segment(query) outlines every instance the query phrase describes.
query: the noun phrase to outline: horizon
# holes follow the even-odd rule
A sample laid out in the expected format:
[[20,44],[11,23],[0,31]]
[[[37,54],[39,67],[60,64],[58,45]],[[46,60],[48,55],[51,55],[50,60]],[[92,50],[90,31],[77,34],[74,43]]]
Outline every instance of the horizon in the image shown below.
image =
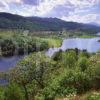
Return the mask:
[[39,17],[48,18],[58,18],[66,21],[82,23],[87,23],[100,24],[100,20],[99,22],[100,16],[99,12],[100,10],[100,1],[98,0],[70,0],[72,1],[68,0],[61,0],[63,1],[59,0],[14,0],[16,1],[10,0],[2,0],[4,1],[0,1],[0,12],[4,12],[8,13],[15,14],[23,16]]

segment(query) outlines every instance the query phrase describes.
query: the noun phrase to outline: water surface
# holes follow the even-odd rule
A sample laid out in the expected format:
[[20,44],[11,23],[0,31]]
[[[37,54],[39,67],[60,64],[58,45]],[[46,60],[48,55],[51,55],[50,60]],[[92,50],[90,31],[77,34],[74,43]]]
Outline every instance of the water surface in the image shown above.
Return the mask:
[[0,71],[5,71],[9,70],[9,69],[14,67],[17,63],[19,61],[24,57],[22,56],[15,56],[11,57],[6,57],[8,58],[2,57],[0,59]]
[[100,50],[100,42],[97,41],[100,40],[99,36],[98,38],[91,38],[87,39],[81,38],[76,38],[68,39],[64,39],[61,47],[57,48],[49,48],[49,50],[45,53],[49,56],[51,56],[56,52],[60,50],[64,51],[68,49],[73,49],[77,48],[81,50],[87,50],[87,51],[92,53],[93,52],[98,52],[96,51]]

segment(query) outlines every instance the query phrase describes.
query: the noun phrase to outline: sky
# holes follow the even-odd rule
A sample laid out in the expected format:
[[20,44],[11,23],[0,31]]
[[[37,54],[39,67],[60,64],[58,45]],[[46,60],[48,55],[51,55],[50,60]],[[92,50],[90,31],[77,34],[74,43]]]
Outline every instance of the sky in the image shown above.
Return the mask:
[[48,17],[54,17],[52,18],[56,17],[62,19],[66,21],[70,21],[82,23],[91,23],[100,24],[100,0],[0,0],[0,12],[6,12],[20,15],[27,16],[31,16]]

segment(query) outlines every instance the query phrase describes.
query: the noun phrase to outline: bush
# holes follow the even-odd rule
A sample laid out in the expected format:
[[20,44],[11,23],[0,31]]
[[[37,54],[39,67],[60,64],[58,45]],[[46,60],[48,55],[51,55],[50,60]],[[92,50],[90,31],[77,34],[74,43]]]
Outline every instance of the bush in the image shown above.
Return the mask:
[[78,64],[79,68],[80,67],[82,71],[85,71],[89,66],[89,62],[87,58],[85,57],[81,57],[80,59],[79,57]]
[[0,100],[4,100],[4,88],[0,87]]
[[3,39],[1,42],[0,40],[1,44],[0,42],[1,51],[1,55],[4,56],[13,56],[15,52],[15,46],[12,39]]
[[21,89],[17,86],[19,85],[13,84],[12,84],[8,85],[9,86],[5,89],[4,96],[4,100],[24,100],[23,97],[23,95]]
[[84,57],[89,58],[90,56],[90,54],[86,51],[82,51],[81,53],[80,51],[79,57]]
[[95,93],[97,92],[93,93],[88,96],[87,96],[86,100],[100,100],[100,93]]
[[64,52],[66,53],[62,53],[62,60],[63,64],[65,67],[69,67],[70,68],[75,67],[75,65],[77,60],[77,56],[75,51],[71,50],[69,51]]
[[94,70],[94,78],[93,76],[94,80],[93,83],[95,84],[95,88],[98,89],[100,89],[100,62],[99,62],[95,65]]
[[45,96],[46,100],[50,99],[51,97],[51,100],[55,100],[53,99],[57,96],[65,96],[71,94],[84,93],[82,92],[88,91],[91,87],[91,81],[89,76],[83,72],[82,72],[79,70],[66,69],[66,71],[64,68],[64,71],[60,73],[58,74],[60,75],[54,76],[53,76],[50,82],[46,88],[45,86],[44,92],[43,92]]

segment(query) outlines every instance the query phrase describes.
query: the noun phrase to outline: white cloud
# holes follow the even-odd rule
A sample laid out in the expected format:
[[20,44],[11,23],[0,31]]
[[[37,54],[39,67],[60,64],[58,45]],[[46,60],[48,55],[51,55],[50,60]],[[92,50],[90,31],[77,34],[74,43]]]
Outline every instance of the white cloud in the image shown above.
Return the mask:
[[[38,0],[38,2],[40,2],[38,6],[37,4],[36,8],[35,6],[36,10],[33,9],[35,8],[31,5],[24,4],[24,9],[25,8],[26,8],[26,12],[28,13],[29,11],[28,12],[29,8],[31,12],[32,10],[32,13],[38,16],[42,16],[46,15],[46,13],[50,12],[53,8],[59,5],[66,5],[66,6],[70,5],[71,7],[71,5],[75,7],[75,10],[80,11],[80,10],[85,8],[86,7],[90,7],[98,3],[99,0]],[[22,0],[4,0],[0,1],[0,2],[4,2],[3,3],[6,7],[10,5],[7,4],[12,3],[20,3],[21,5],[19,6],[22,6],[23,4]],[[25,11],[21,12],[22,10],[19,12],[23,13]],[[14,9],[14,10],[16,9],[12,8],[10,9]],[[31,13],[28,14],[26,15],[29,15]],[[23,14],[25,15],[27,13]]]
[[36,15],[41,16],[42,16],[51,11],[54,7],[58,5],[62,5],[66,3],[66,0],[43,0],[45,1],[39,4],[41,5],[37,6],[37,10]]
[[[100,22],[97,21],[97,19],[99,15],[100,14],[94,13],[90,10],[97,5],[100,4],[100,0],[38,0],[39,4],[35,6],[34,5],[24,4],[22,0],[3,0],[1,1],[0,2],[6,7],[0,7],[0,11],[4,11],[8,12],[15,13],[26,16],[41,16],[45,17],[50,15],[52,17],[56,17],[61,18],[67,21],[75,21],[85,23],[91,22],[96,21],[94,22],[100,23]],[[57,6],[62,7],[64,7],[64,9],[54,9],[58,7]],[[57,11],[59,10],[65,10],[63,11]],[[13,6],[10,5],[12,4]],[[55,13],[56,11],[56,15]],[[57,14],[58,12],[58,16]],[[64,13],[61,13],[62,12]],[[62,14],[59,14],[60,13]]]
[[89,23],[94,22],[98,24],[100,24],[100,20],[99,22],[100,18],[99,19],[100,15],[100,14],[97,13],[92,11],[91,9],[93,9],[93,7],[94,7],[100,3],[100,1],[98,0],[70,0],[71,4],[73,4],[75,7],[75,9],[72,13],[71,11],[67,17],[66,15],[62,16],[61,20],[62,19],[67,21],[71,21],[83,23]]
[[[97,24],[98,22],[98,16],[100,16],[100,15],[94,14],[88,14],[83,16],[81,15],[72,15],[67,17],[63,16],[62,18],[63,20],[76,22],[76,21],[80,23],[89,23],[95,21]],[[100,24],[100,23],[99,22],[99,24]]]

